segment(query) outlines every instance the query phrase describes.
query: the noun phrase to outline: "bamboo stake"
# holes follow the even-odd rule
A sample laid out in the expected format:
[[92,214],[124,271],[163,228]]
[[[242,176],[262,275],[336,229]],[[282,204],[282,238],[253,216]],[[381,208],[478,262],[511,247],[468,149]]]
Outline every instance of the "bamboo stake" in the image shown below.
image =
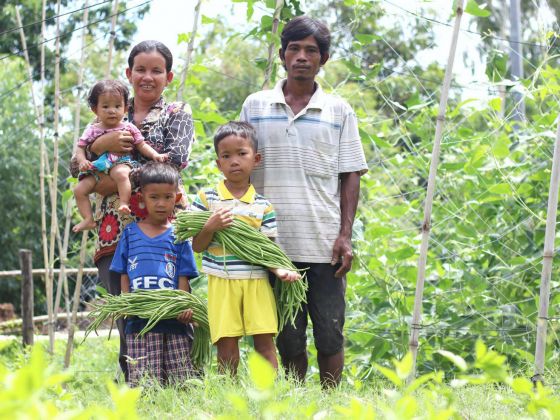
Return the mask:
[[[87,230],[82,233],[81,245],[79,257],[79,262],[78,273],[74,293],[72,316],[68,318],[68,331],[67,346],[64,365],[66,369],[69,366],[70,362],[76,324],[77,320],[76,316],[78,307],[80,300],[80,294],[84,269],[85,254],[88,234]],[[78,84],[80,87],[80,92],[82,91],[85,57],[85,53],[86,37],[87,33],[86,28],[88,20],[88,0],[85,1],[85,9],[83,18],[84,28],[82,32],[82,48],[80,62],[80,68],[78,76]],[[77,147],[77,142],[80,132],[80,119],[81,95],[77,95],[76,102],[76,106],[74,118],[74,131],[75,147]],[[69,222],[71,214],[69,212],[67,220],[67,231],[69,231]],[[107,76],[109,76],[111,67],[110,57],[107,72]],[[109,49],[109,56],[111,56],[112,46],[112,42]],[[70,203],[68,203],[67,209],[70,209]]]
[[[16,6],[15,11],[17,24],[20,28],[20,35],[26,68],[30,82],[30,89],[34,108],[39,128],[40,154],[40,195],[41,217],[41,231],[44,265],[48,267],[48,255],[46,225],[46,212],[44,184],[45,160],[44,107],[44,101],[39,101],[36,97],[33,86],[33,74],[27,47],[25,34],[18,6]],[[44,44],[41,38],[41,87],[44,92]],[[44,38],[44,32],[46,8],[45,0],[43,2],[42,19],[43,17],[41,37]],[[45,274],[44,280],[47,284],[47,277]]]
[[[0,271],[0,279],[5,278],[12,278],[17,277],[21,275],[21,270],[10,270],[6,271]],[[31,270],[33,275],[41,276],[45,276],[49,270],[44,268],[39,268]],[[97,274],[98,270],[95,266],[90,268],[84,268],[84,274]],[[66,274],[77,274],[79,270],[76,268],[68,268],[65,270]],[[61,269],[54,269],[54,274],[60,273]]]
[[[46,0],[42,0],[42,5],[41,45],[40,60],[40,76],[41,80],[40,84],[41,90],[41,109],[39,122],[40,138],[40,166],[39,170],[40,186],[41,225],[41,234],[43,257],[43,267],[49,267],[48,255],[49,256],[47,236],[46,206],[45,179],[45,169],[48,164],[45,142],[44,124],[45,107],[44,103],[45,93],[45,45],[44,41],[46,36]],[[46,286],[48,276],[46,272],[43,279]]]
[[[16,20],[19,30],[25,62],[26,68],[28,74],[28,78],[30,82],[30,88],[33,106],[36,116],[38,122],[41,123],[41,113],[35,93],[33,87],[33,74],[30,62],[30,60],[27,48],[26,39],[19,10],[19,6],[15,6],[15,10]],[[42,127],[39,128],[42,130]]]
[[[49,318],[48,328],[49,336],[49,352],[52,354],[54,350],[54,331],[53,308],[54,258],[55,244],[56,234],[58,229],[57,212],[57,185],[58,173],[59,119],[60,81],[60,17],[57,17],[56,24],[55,70],[54,116],[53,129],[54,127],[53,144],[53,165],[51,187],[51,217],[49,255],[49,270],[46,287],[47,303],[47,307]],[[57,16],[60,16],[60,0],[57,0]]]
[[69,304],[66,269],[67,253],[69,238],[69,230],[71,215],[71,203],[67,203],[65,211],[65,218],[64,239],[62,243],[58,239],[60,259],[60,269],[58,279],[53,313],[54,317],[53,321],[56,325],[61,298],[64,284],[65,300],[67,313],[70,311]]
[[114,0],[111,22],[111,27],[109,43],[108,48],[107,67],[106,74],[106,78],[110,78],[110,74],[112,65],[112,55],[115,37],[117,36],[115,31],[118,12],[118,0]]
[[456,14],[451,43],[438,111],[434,143],[432,153],[424,210],[424,218],[422,226],[422,235],[418,265],[417,282],[415,296],[413,316],[411,323],[411,331],[409,345],[409,350],[412,354],[413,358],[413,365],[408,379],[410,381],[416,376],[416,363],[418,347],[418,337],[421,326],[422,304],[429,237],[430,231],[431,216],[436,179],[437,169],[440,153],[440,149],[448,97],[451,82],[453,66],[459,31],[461,18],[463,13],[463,0],[458,0],[456,4]]
[[190,65],[193,51],[194,47],[195,38],[197,33],[198,23],[202,1],[203,0],[198,0],[198,1],[195,7],[195,13],[192,32],[188,44],[187,53],[185,61],[185,66],[182,73],[181,77],[181,81],[177,93],[177,101],[184,101],[184,97],[183,95],[186,79]]
[[268,50],[268,55],[267,66],[265,72],[265,78],[261,89],[266,89],[270,81],[272,70],[275,55],[274,54],[275,45],[274,38],[278,31],[279,21],[281,12],[284,5],[284,0],[276,0],[276,5],[275,10],[273,15],[272,32],[272,38]]
[[[85,0],[84,5],[84,12],[82,21],[81,44],[80,67],[79,66],[77,83],[78,91],[76,98],[74,118],[74,152],[77,145],[77,140],[80,134],[80,126],[81,94],[83,90],[83,82],[87,31],[87,27],[89,16],[89,10],[88,6],[89,0]],[[62,283],[64,286],[67,313],[70,312],[68,292],[68,285],[66,273],[66,266],[69,237],[73,203],[68,200],[65,212],[64,241],[60,252],[61,256],[61,269],[55,302],[55,323],[59,307]]]
[[74,336],[77,320],[77,312],[80,301],[80,294],[83,276],[83,262],[85,259],[88,231],[84,230],[82,235],[80,251],[80,264],[74,291],[72,315],[68,324],[68,336],[65,357],[64,364],[64,368],[69,368],[73,346]]
[[556,226],[558,199],[558,193],[560,177],[560,116],[557,120],[557,130],[553,156],[552,169],[549,191],[545,238],[543,256],[543,263],[541,276],[540,297],[539,296],[540,303],[537,321],[537,332],[535,356],[535,375],[531,378],[534,383],[539,382],[544,383],[544,361],[546,345],[550,287],[556,230]]
[[[40,187],[41,193],[41,218],[43,253],[45,266],[49,266],[48,261],[48,253],[46,233],[46,207],[44,201],[44,165],[45,161],[44,156],[45,151],[44,138],[44,102],[40,106],[36,97],[33,86],[33,73],[27,48],[26,39],[18,6],[15,7],[16,21],[19,29],[26,68],[31,85],[30,86],[32,101],[39,127],[40,145],[40,177],[42,182]],[[41,66],[42,77],[44,77],[44,49],[43,45],[41,51],[42,57]],[[43,12],[42,10],[43,20],[42,25],[44,28],[45,2],[43,2]],[[48,285],[48,276],[45,276],[45,284]],[[47,296],[49,294],[47,285]],[[49,307],[49,300],[46,305]],[[52,307],[49,313],[52,313]],[[41,35],[44,36],[43,30]],[[53,333],[54,335],[54,326]]]

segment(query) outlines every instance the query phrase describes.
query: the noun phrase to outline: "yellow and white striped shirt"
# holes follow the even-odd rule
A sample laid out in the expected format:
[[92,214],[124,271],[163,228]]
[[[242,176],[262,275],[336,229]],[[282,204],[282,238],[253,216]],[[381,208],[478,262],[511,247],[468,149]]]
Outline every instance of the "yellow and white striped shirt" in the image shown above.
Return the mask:
[[[275,212],[270,202],[256,192],[251,184],[244,196],[238,199],[233,196],[225,185],[224,181],[220,181],[216,189],[205,189],[200,191],[192,205],[192,210],[213,211],[223,208],[231,210],[235,217],[244,221],[270,238],[276,237],[276,217]],[[261,266],[253,265],[228,252],[223,246],[213,240],[202,254],[202,272],[223,278],[233,279],[268,278],[267,269]]]

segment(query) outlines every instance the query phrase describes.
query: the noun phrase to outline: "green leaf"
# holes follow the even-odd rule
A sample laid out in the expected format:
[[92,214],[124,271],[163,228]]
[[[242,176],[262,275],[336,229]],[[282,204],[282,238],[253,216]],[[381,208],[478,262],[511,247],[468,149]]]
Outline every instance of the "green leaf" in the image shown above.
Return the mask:
[[531,381],[526,378],[515,378],[512,382],[511,387],[515,393],[519,394],[532,395],[533,393],[533,386]]
[[177,35],[177,44],[186,43],[187,43],[190,41],[192,33],[190,32],[186,33],[181,33]]
[[476,359],[478,360],[483,358],[487,353],[487,348],[483,341],[478,339],[475,345],[475,349]]
[[466,361],[461,357],[459,355],[455,355],[454,353],[444,350],[438,350],[435,352],[441,355],[450,361],[457,367],[462,371],[466,371],[468,366],[467,365]]
[[209,16],[203,15],[202,15],[201,19],[201,23],[204,24],[209,24],[214,23],[218,20],[217,19],[208,17]]
[[242,413],[246,413],[248,409],[248,405],[246,399],[244,398],[240,395],[232,393],[231,393],[227,395],[227,398],[232,405],[235,410]]
[[498,97],[496,98],[490,99],[488,103],[491,108],[496,111],[500,111],[502,106],[502,99]]
[[414,94],[409,97],[404,103],[408,109],[421,103],[421,101],[418,92],[414,92]]
[[403,380],[398,376],[396,372],[386,367],[373,363],[373,367],[377,370],[393,383],[395,385],[400,388],[403,384]]
[[61,201],[63,206],[66,206],[68,202],[73,196],[73,191],[70,189],[66,189],[62,194]]
[[511,194],[512,192],[510,185],[507,183],[498,183],[500,184],[495,184],[489,187],[488,191],[495,194]]
[[412,370],[413,364],[413,360],[412,353],[408,352],[401,361],[395,360],[393,361],[397,373],[400,378],[404,379],[408,377]]
[[510,152],[509,148],[511,144],[511,142],[507,136],[508,135],[500,135],[497,139],[495,144],[492,145],[492,151],[495,157],[500,159],[509,156]]
[[402,261],[416,255],[416,248],[409,246],[405,246],[395,251],[390,253],[392,259],[399,260],[397,261]]
[[252,381],[259,390],[267,390],[273,387],[276,376],[276,372],[270,363],[261,356],[257,352],[250,354],[248,362],[249,369],[249,373]]
[[485,3],[482,7],[478,5],[478,3],[474,0],[468,0],[465,8],[464,11],[469,14],[479,17],[486,17],[490,16],[491,12],[485,9],[486,5]]
[[355,37],[360,43],[366,45],[371,44],[374,40],[378,40],[382,38],[377,35],[371,34],[356,34]]

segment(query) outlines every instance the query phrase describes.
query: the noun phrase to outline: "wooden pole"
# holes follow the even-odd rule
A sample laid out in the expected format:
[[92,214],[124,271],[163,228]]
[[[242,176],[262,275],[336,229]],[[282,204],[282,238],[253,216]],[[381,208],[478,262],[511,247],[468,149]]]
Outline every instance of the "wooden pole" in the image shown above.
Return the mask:
[[111,70],[112,64],[112,57],[114,42],[116,35],[116,25],[118,13],[118,0],[114,0],[112,13],[111,20],[111,28],[109,41],[108,50],[107,63],[106,78],[109,78]]
[[414,306],[409,345],[409,350],[413,357],[413,364],[409,378],[409,382],[416,376],[416,365],[418,346],[418,337],[421,326],[422,304],[427,256],[430,231],[431,216],[438,164],[440,153],[440,149],[447,104],[448,95],[451,83],[453,66],[459,31],[461,18],[463,13],[463,0],[458,0],[452,38],[439,106],[434,143],[432,153],[424,210],[424,217],[422,225],[422,234],[418,264],[417,282],[416,287]]
[[192,32],[188,44],[187,53],[185,61],[185,66],[181,75],[181,81],[177,93],[177,100],[184,101],[184,88],[186,81],[186,79],[190,65],[194,48],[195,37],[196,37],[201,5],[203,0],[198,0],[198,1],[195,7],[195,13]]
[[[32,253],[30,250],[22,249],[19,252],[20,263],[22,279],[21,291],[22,319],[22,329],[23,345],[25,346],[34,344],[34,334],[33,311],[34,302],[33,295],[34,291],[32,269]],[[19,23],[18,26],[22,26]]]
[[273,66],[275,54],[275,45],[274,38],[278,31],[279,21],[281,12],[284,5],[284,0],[276,0],[276,5],[275,10],[273,15],[272,32],[272,38],[269,44],[267,66],[265,72],[265,78],[261,89],[265,89],[268,87],[272,73]]
[[[87,28],[89,16],[89,10],[88,6],[89,0],[85,0],[84,5],[84,11],[82,23],[80,66],[78,72],[77,87],[78,85],[78,95],[76,95],[76,99],[74,117],[74,153],[77,146],[77,140],[80,134],[80,122],[81,100],[83,89],[84,63],[85,65]],[[70,309],[69,305],[68,286],[66,271],[66,267],[71,219],[72,214],[73,202],[69,200],[66,205],[65,214],[64,239],[61,251],[61,271],[59,277],[56,297],[55,302],[55,320],[57,315],[59,306],[62,286],[64,286],[66,309],[69,316]]]
[[[51,187],[51,220],[50,231],[49,254],[49,270],[46,287],[47,308],[49,317],[48,329],[49,337],[49,351],[52,355],[54,351],[54,329],[53,306],[54,261],[55,241],[58,228],[57,212],[58,182],[58,169],[59,125],[60,80],[60,17],[57,17],[56,24],[55,70],[54,78],[55,80],[53,127],[54,131],[53,140],[53,165]],[[61,10],[60,0],[57,0],[57,16],[60,16],[60,8]]]
[[31,88],[30,90],[31,92],[32,101],[38,123],[41,124],[41,113],[39,105],[34,92],[33,85],[33,74],[27,47],[25,34],[21,18],[19,11],[19,6],[15,6],[16,21],[19,28],[20,37],[22,45],[22,49],[24,54],[25,64]]
[[60,261],[60,269],[58,277],[57,286],[54,304],[54,309],[53,313],[55,326],[57,321],[59,308],[60,308],[60,302],[63,290],[64,290],[66,307],[67,312],[70,312],[69,304],[66,269],[67,257],[67,252],[69,239],[69,235],[71,216],[71,203],[67,201],[67,205],[65,209],[65,218],[64,239],[62,243],[58,240],[59,245]]
[[[43,41],[45,34],[45,28],[46,0],[43,0],[42,18],[41,47],[41,85],[42,95],[41,102],[38,101],[34,92],[33,83],[33,74],[27,47],[26,40],[18,5],[15,9],[17,25],[20,27],[20,35],[26,68],[30,82],[30,87],[33,104],[39,128],[40,154],[40,165],[39,169],[40,187],[41,228],[42,248],[45,268],[49,266],[48,261],[48,250],[46,216],[45,191],[45,159],[46,153],[44,127],[45,129],[44,118],[44,45]],[[47,274],[44,278],[47,285]]]
[[[41,234],[43,258],[43,265],[45,268],[49,267],[49,255],[47,233],[47,226],[45,180],[45,174],[48,163],[44,129],[45,127],[45,50],[46,24],[46,0],[42,0],[42,7],[41,43],[40,61],[41,87],[41,113],[39,122],[40,138],[40,166],[39,170],[40,186],[41,224]],[[48,275],[45,271],[44,278],[44,284],[46,285],[48,281]]]
[[71,318],[68,321],[68,336],[64,364],[65,369],[69,367],[72,353],[75,328],[77,321],[77,313],[80,302],[80,294],[83,276],[83,262],[85,259],[88,231],[84,230],[82,235],[80,252],[79,256],[80,260],[80,264],[75,287],[74,292],[72,314]]
[[[521,0],[510,0],[509,4],[510,16],[510,55],[511,73],[513,80],[520,81],[524,78],[523,65],[523,54],[521,40]],[[523,94],[518,91],[512,91],[513,103],[512,118],[515,122],[512,126],[516,132],[520,127],[519,122],[525,121],[525,105],[523,97]]]
[[[19,276],[22,272],[19,270],[8,270],[6,271],[0,271],[0,278],[11,278]],[[49,270],[44,268],[39,268],[31,270],[34,276],[45,276]],[[83,268],[84,274],[97,274],[98,270],[95,266],[90,268]],[[76,268],[68,268],[64,271],[68,274],[77,274],[79,270]],[[54,273],[57,274],[62,271],[59,269],[54,269]]]
[[539,303],[539,309],[537,321],[537,332],[535,356],[535,374],[532,378],[533,382],[544,382],[544,363],[546,344],[550,287],[556,230],[556,226],[558,199],[558,193],[560,177],[560,116],[557,120],[557,130],[553,156],[552,168],[548,200],[548,204],[542,267]]
[[[75,330],[75,326],[77,322],[77,311],[80,300],[80,292],[82,283],[84,268],[85,254],[88,235],[88,231],[83,231],[82,236],[79,258],[79,264],[77,277],[74,294],[72,313],[71,317],[68,317],[68,332],[67,345],[64,364],[66,369],[70,364],[72,350]],[[86,6],[83,18],[84,24],[84,29],[82,33],[82,47],[80,63],[80,68],[78,76],[78,83],[80,87],[80,93],[82,88],[84,70],[86,37],[87,34],[86,27],[88,20],[87,0],[86,1]],[[76,97],[76,106],[74,118],[74,132],[75,146],[76,148],[80,130],[80,118],[81,94]],[[109,59],[107,71],[107,78],[110,74],[111,64],[111,58],[112,42],[109,49]],[[114,36],[114,24],[116,21],[116,11],[112,23],[112,40]],[[118,9],[117,0],[115,0],[115,9]]]

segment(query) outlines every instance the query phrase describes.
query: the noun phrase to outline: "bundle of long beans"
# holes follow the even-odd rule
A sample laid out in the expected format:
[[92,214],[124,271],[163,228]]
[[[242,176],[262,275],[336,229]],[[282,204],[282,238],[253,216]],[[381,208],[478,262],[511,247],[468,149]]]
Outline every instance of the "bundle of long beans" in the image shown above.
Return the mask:
[[210,337],[206,302],[195,295],[179,290],[162,289],[160,290],[139,290],[129,293],[123,293],[117,296],[113,295],[104,295],[102,303],[94,304],[94,309],[88,316],[94,320],[87,329],[85,335],[95,331],[106,320],[110,318],[114,321],[125,316],[135,316],[149,320],[146,325],[139,333],[140,336],[151,330],[162,319],[174,319],[186,309],[193,309],[193,320],[197,325],[194,329],[194,341],[191,350],[191,358],[194,365],[200,368],[210,360],[211,352]]
[[[289,322],[294,326],[297,313],[306,301],[307,284],[303,270],[298,270],[281,248],[262,233],[253,228],[243,221],[236,218],[231,226],[214,234],[214,240],[223,245],[228,252],[251,264],[263,266],[267,268],[279,268],[302,272],[302,279],[294,282],[276,281],[274,290],[276,299],[279,324],[280,329]],[[185,211],[178,213],[175,222],[175,235],[179,241],[183,241],[199,233],[212,213],[208,211]]]

